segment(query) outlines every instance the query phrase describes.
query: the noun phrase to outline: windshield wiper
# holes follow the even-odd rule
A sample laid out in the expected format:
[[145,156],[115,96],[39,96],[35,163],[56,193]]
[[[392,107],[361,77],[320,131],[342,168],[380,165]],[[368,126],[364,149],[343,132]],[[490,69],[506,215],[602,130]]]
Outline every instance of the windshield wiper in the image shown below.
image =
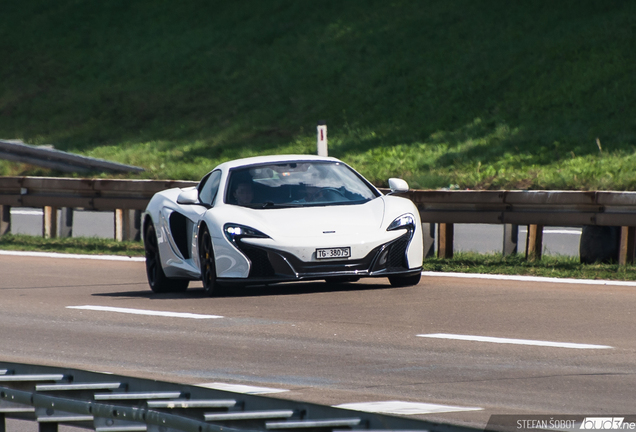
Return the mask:
[[263,203],[259,203],[254,207],[260,207],[261,209],[276,208],[292,208],[303,207],[307,205],[306,203],[275,203],[271,201],[267,201]]

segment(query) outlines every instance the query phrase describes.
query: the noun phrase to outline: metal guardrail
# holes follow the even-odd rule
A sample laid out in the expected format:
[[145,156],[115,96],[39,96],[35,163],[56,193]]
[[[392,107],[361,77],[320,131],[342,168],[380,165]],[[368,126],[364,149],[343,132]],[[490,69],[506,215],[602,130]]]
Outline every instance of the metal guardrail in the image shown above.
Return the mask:
[[[412,200],[418,207],[423,222],[436,223],[473,223],[569,226],[593,225],[606,226],[636,226],[636,192],[608,192],[602,191],[590,192],[568,191],[450,191],[412,190],[402,195]],[[0,205],[42,208],[46,206],[81,208],[92,210],[136,209],[143,210],[152,196],[157,192],[168,188],[197,186],[195,181],[156,180],[77,179],[44,177],[0,177]]]
[[[449,259],[453,254],[453,224],[464,223],[504,224],[504,255],[516,250],[518,225],[527,225],[529,229],[526,244],[526,257],[532,259],[540,258],[542,250],[542,232],[544,226],[622,226],[618,260],[621,265],[633,263],[636,244],[636,192],[589,191],[425,191],[413,190],[403,195],[409,198],[417,205],[423,223],[438,224],[438,256]],[[425,232],[425,248],[430,247],[431,241]]]
[[46,146],[33,146],[25,144],[20,141],[14,141],[0,140],[0,159],[4,159],[43,167],[65,172],[110,172],[115,173],[144,172],[143,168],[73,154],[53,149]]
[[[108,211],[115,211],[115,239],[120,240],[133,240],[139,237],[139,215],[156,192],[169,188],[194,186],[198,182],[176,181],[97,179],[80,179],[45,177],[0,177],[0,235],[10,232],[10,207],[31,207],[44,209],[43,224],[43,237],[56,237],[58,223],[57,216],[57,208],[71,209],[78,208],[87,210]],[[70,234],[69,226],[72,226],[72,211],[63,211],[61,226],[67,232],[60,235],[64,236]]]
[[563,226],[636,226],[636,192],[586,191],[425,191],[413,190],[403,195],[411,199],[418,207],[423,222],[436,223],[472,223]]
[[226,432],[291,430],[296,431],[389,431],[476,432],[476,429],[409,418],[356,411],[309,403],[211,389],[202,387],[91,372],[73,369],[0,362],[0,430],[6,430],[6,418],[36,421],[41,432],[56,432],[60,424],[103,432],[133,432],[140,431],[163,432]]
[[72,208],[81,208],[89,210],[101,210],[130,209],[143,210],[152,196],[159,191],[170,188],[196,186],[197,182],[185,181],[94,179],[81,179],[46,177],[0,177],[0,205],[6,205],[16,207],[31,207],[42,208],[48,206],[59,208],[67,207]]
[[[621,263],[633,262],[636,220],[636,192],[583,191],[448,191],[413,190],[401,195],[409,198],[417,205],[423,223],[440,225],[440,256],[452,256],[452,224],[467,223],[502,224],[508,226],[528,225],[536,236],[527,243],[540,250],[531,252],[540,255],[541,232],[543,226],[620,226],[624,228],[622,234]],[[168,188],[196,186],[197,182],[185,181],[82,179],[32,177],[0,177],[0,206],[4,206],[0,221],[0,234],[7,232],[9,207],[37,207],[45,209],[45,232],[54,232],[57,222],[51,209],[64,208],[81,208],[89,210],[106,210],[119,212],[119,217],[115,219],[116,232],[122,233],[131,231],[121,227],[126,224],[125,210],[143,210],[154,193]],[[119,238],[132,238],[123,234]]]

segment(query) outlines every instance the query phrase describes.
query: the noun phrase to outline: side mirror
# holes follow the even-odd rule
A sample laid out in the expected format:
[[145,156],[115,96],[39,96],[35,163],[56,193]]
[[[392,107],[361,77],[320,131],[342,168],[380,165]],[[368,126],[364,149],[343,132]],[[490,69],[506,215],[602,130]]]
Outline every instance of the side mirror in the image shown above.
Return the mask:
[[195,188],[187,188],[189,189],[182,190],[177,199],[177,204],[197,204],[199,201],[198,190]]
[[408,192],[407,191],[409,190],[409,186],[407,182],[402,179],[396,178],[390,178],[388,182],[389,183],[389,187],[391,190],[391,194]]

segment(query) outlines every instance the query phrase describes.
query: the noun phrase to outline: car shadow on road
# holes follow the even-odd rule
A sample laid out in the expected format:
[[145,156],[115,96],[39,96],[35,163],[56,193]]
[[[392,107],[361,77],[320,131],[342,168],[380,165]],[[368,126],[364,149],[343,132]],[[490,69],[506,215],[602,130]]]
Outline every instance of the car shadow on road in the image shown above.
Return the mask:
[[372,283],[366,282],[345,283],[322,282],[299,282],[243,287],[239,286],[233,287],[223,287],[217,295],[210,297],[206,296],[200,284],[192,286],[184,292],[159,294],[152,292],[150,289],[142,291],[133,291],[98,293],[91,294],[94,296],[105,297],[126,297],[147,298],[157,300],[181,299],[190,298],[229,298],[300,295],[307,294],[338,292],[344,292],[363,291],[387,289],[392,288],[388,281],[380,280]]

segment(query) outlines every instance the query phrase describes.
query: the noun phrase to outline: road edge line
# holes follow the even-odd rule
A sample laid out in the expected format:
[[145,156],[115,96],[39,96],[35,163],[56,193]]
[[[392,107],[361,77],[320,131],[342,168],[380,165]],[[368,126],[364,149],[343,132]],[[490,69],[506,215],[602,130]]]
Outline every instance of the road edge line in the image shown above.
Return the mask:
[[96,255],[74,254],[70,254],[51,252],[20,251],[0,250],[0,255],[9,256],[37,257],[50,258],[73,259],[81,259],[104,260],[117,261],[140,262],[144,262],[146,257],[139,257],[111,255]]
[[510,281],[529,282],[555,283],[570,284],[600,285],[605,286],[617,286],[636,287],[636,281],[602,280],[582,279],[560,278],[555,278],[535,276],[509,275],[486,274],[466,273],[438,272],[428,271],[423,271],[421,276],[430,277],[449,277],[475,279],[506,280]]

